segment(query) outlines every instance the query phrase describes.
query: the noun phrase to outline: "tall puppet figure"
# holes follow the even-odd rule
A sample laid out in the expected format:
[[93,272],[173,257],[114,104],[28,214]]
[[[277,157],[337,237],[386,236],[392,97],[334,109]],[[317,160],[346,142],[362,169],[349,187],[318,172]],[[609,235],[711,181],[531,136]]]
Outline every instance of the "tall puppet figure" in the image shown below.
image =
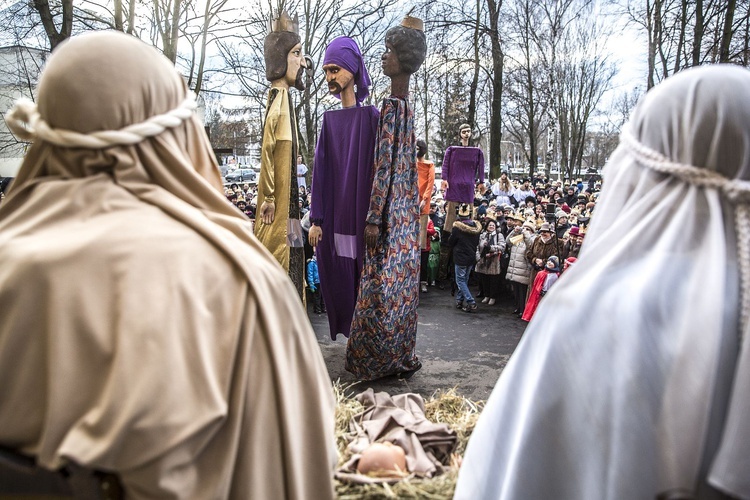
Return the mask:
[[408,102],[409,76],[418,69],[426,57],[426,41],[421,20],[406,15],[401,25],[387,30],[385,41],[385,51],[382,57],[383,73],[391,79],[391,96],[383,101],[379,118],[374,166],[374,178],[369,208],[366,218],[365,239],[367,247],[350,336],[347,347],[346,368],[361,380],[371,380],[393,374],[408,378],[422,366],[415,354],[419,284],[419,200],[412,109]]
[[446,214],[445,231],[450,231],[456,218],[456,208],[461,204],[473,205],[476,184],[483,192],[484,174],[484,158],[482,150],[477,147],[470,147],[470,142],[472,131],[470,124],[462,124],[459,128],[460,146],[449,146],[445,153],[442,169],[442,188],[445,193],[446,207]]
[[255,235],[287,271],[299,295],[303,299],[304,287],[304,255],[302,229],[300,223],[301,216],[297,200],[299,196],[298,191],[295,160],[298,153],[298,130],[292,102],[289,96],[289,87],[305,90],[304,70],[306,65],[302,50],[297,17],[293,20],[283,11],[278,18],[271,21],[271,31],[266,37],[264,43],[264,56],[266,67],[266,77],[271,83],[266,109],[261,152],[261,168],[258,193],[258,212],[256,220]]
[[370,202],[375,141],[379,114],[375,106],[360,106],[369,94],[370,81],[360,50],[355,41],[347,37],[339,37],[332,41],[326,49],[323,65],[330,93],[340,98],[343,109],[327,111],[324,116],[315,154],[312,191],[310,242],[317,250],[322,293],[327,307],[331,339],[335,339],[338,333],[349,336],[365,251],[364,238],[365,220]]

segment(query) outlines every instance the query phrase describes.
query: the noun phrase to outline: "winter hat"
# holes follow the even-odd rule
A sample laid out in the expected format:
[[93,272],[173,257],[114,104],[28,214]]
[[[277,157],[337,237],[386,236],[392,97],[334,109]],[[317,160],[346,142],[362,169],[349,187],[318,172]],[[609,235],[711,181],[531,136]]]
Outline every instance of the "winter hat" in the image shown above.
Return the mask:
[[566,204],[568,203],[563,203],[561,209],[563,211],[568,214],[572,213],[571,212],[571,207]]
[[583,234],[577,226],[573,226],[569,231],[569,235],[572,236],[583,236]]
[[548,264],[550,262],[554,263],[553,264],[553,270],[559,270],[559,259],[557,256],[553,255],[547,259]]
[[528,220],[524,222],[522,226],[524,228],[528,228],[534,231],[536,230],[536,226],[534,222],[532,220]]
[[547,222],[543,222],[540,227],[539,232],[550,232],[551,234],[552,230],[550,224]]

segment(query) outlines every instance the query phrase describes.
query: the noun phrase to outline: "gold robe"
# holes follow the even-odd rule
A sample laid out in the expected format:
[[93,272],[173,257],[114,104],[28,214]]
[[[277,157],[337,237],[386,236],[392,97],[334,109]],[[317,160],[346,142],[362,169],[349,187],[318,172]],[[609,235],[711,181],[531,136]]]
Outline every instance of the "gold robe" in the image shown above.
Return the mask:
[[[261,151],[261,168],[258,193],[255,235],[270,252],[288,273],[300,297],[304,298],[304,253],[301,229],[299,221],[301,217],[297,201],[299,196],[297,187],[295,158],[298,150],[298,129],[287,89],[274,87],[269,91]],[[275,203],[275,216],[272,224],[264,224],[261,219],[260,208],[265,200]]]

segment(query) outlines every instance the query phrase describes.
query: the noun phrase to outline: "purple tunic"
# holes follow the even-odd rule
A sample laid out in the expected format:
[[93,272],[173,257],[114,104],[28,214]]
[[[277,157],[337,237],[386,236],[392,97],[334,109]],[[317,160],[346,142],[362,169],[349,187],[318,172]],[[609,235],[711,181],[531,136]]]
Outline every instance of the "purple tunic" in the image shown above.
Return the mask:
[[367,106],[328,111],[324,114],[321,130],[316,148],[312,182],[311,221],[321,227],[323,236],[316,250],[323,298],[327,309],[331,338],[335,341],[337,334],[349,335],[364,257],[364,231],[371,193],[375,142],[379,113],[375,107]]
[[445,195],[445,200],[460,203],[474,203],[475,181],[484,182],[484,157],[481,149],[474,147],[450,146],[445,153],[441,177],[448,182],[449,186]]

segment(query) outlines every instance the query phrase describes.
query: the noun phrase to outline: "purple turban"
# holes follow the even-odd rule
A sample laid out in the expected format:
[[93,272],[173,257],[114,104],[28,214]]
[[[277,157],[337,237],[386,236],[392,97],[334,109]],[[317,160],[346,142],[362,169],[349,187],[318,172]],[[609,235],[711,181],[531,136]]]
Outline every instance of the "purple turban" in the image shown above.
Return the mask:
[[[369,96],[369,87],[371,83],[368,72],[365,67],[361,52],[356,42],[348,37],[342,36],[335,39],[327,46],[324,58],[323,65],[334,64],[352,73],[356,87],[355,93],[357,102],[360,103]],[[336,97],[341,98],[337,94]]]

